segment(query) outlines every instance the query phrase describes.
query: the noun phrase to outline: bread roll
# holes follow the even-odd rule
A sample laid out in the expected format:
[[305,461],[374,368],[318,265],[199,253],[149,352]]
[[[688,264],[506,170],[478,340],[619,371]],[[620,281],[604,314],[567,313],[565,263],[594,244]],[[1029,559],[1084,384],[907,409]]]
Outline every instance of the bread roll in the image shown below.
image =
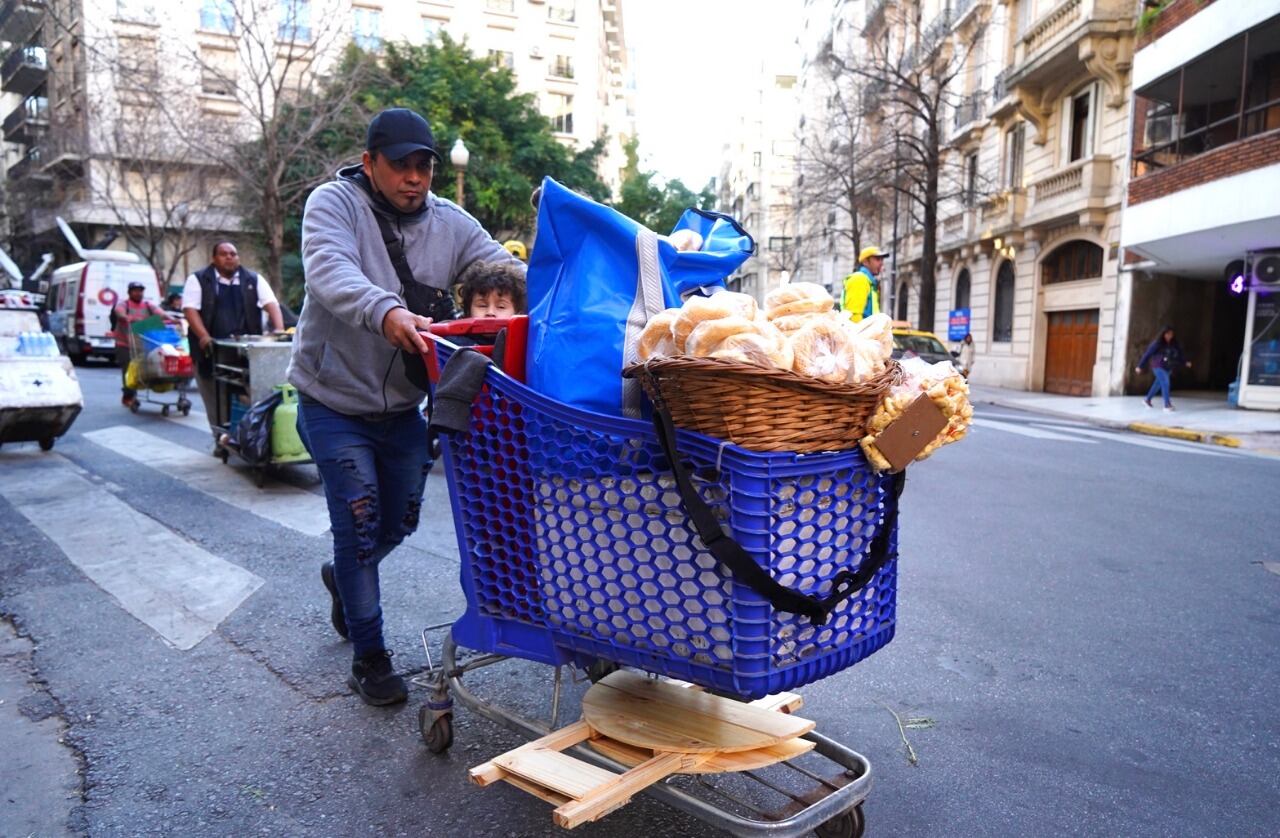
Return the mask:
[[762,327],[755,321],[738,316],[731,316],[712,320],[704,320],[696,326],[686,341],[685,354],[695,357],[708,357],[719,348],[720,344],[730,336],[741,334],[758,335]]
[[665,357],[676,354],[674,339],[670,330],[681,309],[669,308],[659,313],[650,319],[639,336],[637,342],[637,357],[641,362],[653,357]]
[[724,291],[710,297],[692,296],[684,304],[672,327],[672,333],[677,354],[685,352],[687,339],[695,327],[705,320],[713,320],[736,316],[750,320],[754,318],[758,308],[754,298],[745,294]]
[[768,367],[776,366],[774,359],[776,350],[771,340],[761,335],[750,333],[739,333],[728,336],[708,357],[711,357]]
[[784,315],[769,321],[785,335],[790,335],[819,319],[827,319],[837,322],[842,319],[839,312],[828,311],[824,312],[812,312]]
[[847,380],[853,360],[853,351],[847,330],[840,324],[823,319],[806,326],[789,338],[794,357],[792,369],[799,374],[830,383],[842,383]]
[[683,229],[675,232],[668,236],[663,237],[673,245],[677,251],[686,252],[692,252],[701,250],[703,239],[701,235],[694,231],[689,229]]
[[830,311],[834,306],[834,300],[824,287],[815,283],[800,282],[783,285],[769,292],[765,298],[766,313],[771,320],[785,316],[805,313]]

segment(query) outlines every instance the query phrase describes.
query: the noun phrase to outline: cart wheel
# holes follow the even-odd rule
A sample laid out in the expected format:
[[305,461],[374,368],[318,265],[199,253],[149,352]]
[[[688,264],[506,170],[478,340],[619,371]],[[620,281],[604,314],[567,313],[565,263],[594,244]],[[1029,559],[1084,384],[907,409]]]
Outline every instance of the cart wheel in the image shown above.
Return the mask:
[[130,411],[135,414],[139,412],[140,406],[140,401],[136,398],[131,401],[129,407]]
[[424,704],[419,711],[419,724],[422,737],[429,751],[434,754],[442,754],[450,748],[453,743],[452,713],[446,713],[432,720],[432,711]]
[[188,401],[183,401],[178,406],[179,411],[184,417],[189,415],[191,408],[191,403]]
[[820,838],[859,838],[863,835],[865,828],[865,820],[861,804],[858,805],[823,823],[815,829],[815,834]]
[[161,410],[161,415],[164,417],[168,417],[170,413],[170,408],[168,405],[164,405]]
[[44,437],[39,440],[39,446],[42,451],[49,451],[53,449],[55,442],[55,437]]

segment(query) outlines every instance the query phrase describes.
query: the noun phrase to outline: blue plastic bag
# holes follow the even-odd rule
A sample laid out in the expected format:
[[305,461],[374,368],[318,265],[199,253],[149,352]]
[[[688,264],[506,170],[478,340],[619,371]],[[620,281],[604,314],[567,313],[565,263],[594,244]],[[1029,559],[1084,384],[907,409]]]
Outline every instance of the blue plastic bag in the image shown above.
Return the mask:
[[701,288],[723,287],[723,280],[755,252],[755,242],[730,216],[694,209],[687,210],[672,232],[690,228],[704,239],[701,251],[680,252],[668,241],[621,213],[586,198],[546,177],[539,202],[537,235],[527,273],[529,308],[528,385],[554,399],[589,410],[614,415],[639,416],[642,397],[637,383],[621,377],[622,368],[635,361],[635,341],[648,319],[665,308],[680,306],[682,297]]

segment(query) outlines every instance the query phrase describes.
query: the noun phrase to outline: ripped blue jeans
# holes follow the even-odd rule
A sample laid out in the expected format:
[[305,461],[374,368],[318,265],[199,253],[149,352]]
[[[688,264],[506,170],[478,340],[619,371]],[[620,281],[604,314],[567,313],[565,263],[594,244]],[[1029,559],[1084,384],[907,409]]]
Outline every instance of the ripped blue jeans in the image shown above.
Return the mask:
[[323,482],[333,533],[335,582],[339,592],[355,658],[383,649],[378,563],[417,528],[427,472],[430,466],[426,422],[416,408],[374,420],[335,412],[305,395],[299,401],[298,432],[317,466]]

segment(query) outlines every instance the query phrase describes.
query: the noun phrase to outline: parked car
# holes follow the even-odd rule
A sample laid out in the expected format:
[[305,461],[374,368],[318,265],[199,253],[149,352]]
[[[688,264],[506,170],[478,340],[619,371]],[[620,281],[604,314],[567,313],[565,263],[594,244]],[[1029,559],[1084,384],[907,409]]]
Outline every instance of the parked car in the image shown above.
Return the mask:
[[56,439],[65,433],[82,409],[83,399],[77,378],[69,361],[58,352],[54,338],[41,328],[38,315],[38,295],[16,290],[2,290],[0,294],[0,443],[35,441],[46,451],[52,448]]
[[913,355],[930,364],[942,361],[952,362],[958,353],[947,350],[945,346],[934,333],[915,329],[906,321],[894,321],[892,330],[894,345],[892,357],[899,359],[905,356]]

